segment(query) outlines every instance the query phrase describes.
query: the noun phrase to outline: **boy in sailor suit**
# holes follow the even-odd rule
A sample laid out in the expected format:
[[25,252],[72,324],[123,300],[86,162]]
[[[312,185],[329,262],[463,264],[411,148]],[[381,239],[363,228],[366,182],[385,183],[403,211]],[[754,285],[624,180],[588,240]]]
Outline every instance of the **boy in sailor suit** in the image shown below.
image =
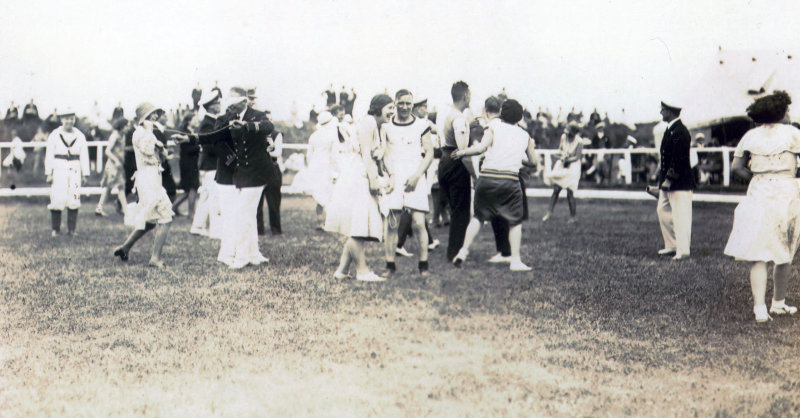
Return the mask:
[[74,126],[76,119],[74,112],[68,112],[59,116],[61,126],[53,130],[49,136],[46,144],[45,161],[45,172],[47,180],[51,184],[50,203],[47,208],[51,210],[51,236],[56,237],[60,232],[62,210],[67,209],[67,234],[72,235],[76,228],[78,209],[80,205],[80,189],[83,179],[89,175],[90,171],[88,148],[84,134]]

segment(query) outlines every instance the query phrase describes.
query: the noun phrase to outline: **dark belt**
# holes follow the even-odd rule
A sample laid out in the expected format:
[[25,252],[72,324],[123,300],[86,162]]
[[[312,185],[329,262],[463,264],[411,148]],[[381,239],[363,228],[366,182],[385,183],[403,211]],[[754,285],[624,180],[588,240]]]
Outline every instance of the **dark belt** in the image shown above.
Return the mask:
[[453,151],[459,149],[456,147],[446,146],[442,146],[444,147],[441,147],[442,151]]
[[79,160],[81,156],[77,155],[55,155],[54,158],[59,159],[61,159],[69,161]]

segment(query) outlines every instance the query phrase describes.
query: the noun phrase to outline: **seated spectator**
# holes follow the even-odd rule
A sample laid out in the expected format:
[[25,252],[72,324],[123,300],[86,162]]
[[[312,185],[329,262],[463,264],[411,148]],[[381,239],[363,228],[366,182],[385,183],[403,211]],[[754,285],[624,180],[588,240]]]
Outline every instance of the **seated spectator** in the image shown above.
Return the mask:
[[[699,162],[698,166],[699,170],[699,184],[721,184],[723,163],[722,160],[722,154],[718,152],[706,152],[699,155]],[[719,147],[719,143],[717,139],[712,137],[705,146],[710,148]]]

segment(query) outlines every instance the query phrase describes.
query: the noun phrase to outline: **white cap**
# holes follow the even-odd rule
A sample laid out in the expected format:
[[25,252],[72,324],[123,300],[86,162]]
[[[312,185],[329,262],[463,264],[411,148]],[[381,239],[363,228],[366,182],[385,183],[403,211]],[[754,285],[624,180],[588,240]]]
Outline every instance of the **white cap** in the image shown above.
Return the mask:
[[668,96],[664,98],[662,98],[661,102],[662,106],[680,110],[683,108],[683,102],[679,99],[674,96]]
[[323,111],[325,112],[321,112],[318,116],[318,126],[323,126],[327,124],[333,120],[334,118],[330,111]]
[[227,108],[233,105],[238,104],[247,100],[247,96],[230,96],[224,100],[223,103],[223,109],[229,109]]

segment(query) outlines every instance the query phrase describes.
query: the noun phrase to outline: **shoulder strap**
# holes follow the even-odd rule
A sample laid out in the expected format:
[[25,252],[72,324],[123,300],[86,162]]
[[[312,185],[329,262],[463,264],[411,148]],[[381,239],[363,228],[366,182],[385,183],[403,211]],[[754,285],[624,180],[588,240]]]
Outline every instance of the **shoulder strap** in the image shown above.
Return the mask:
[[68,144],[65,139],[62,133],[59,133],[59,136],[63,144],[64,144],[67,149],[68,156],[69,155],[71,155],[71,153],[70,149],[77,139],[77,135],[76,137],[72,142]]

